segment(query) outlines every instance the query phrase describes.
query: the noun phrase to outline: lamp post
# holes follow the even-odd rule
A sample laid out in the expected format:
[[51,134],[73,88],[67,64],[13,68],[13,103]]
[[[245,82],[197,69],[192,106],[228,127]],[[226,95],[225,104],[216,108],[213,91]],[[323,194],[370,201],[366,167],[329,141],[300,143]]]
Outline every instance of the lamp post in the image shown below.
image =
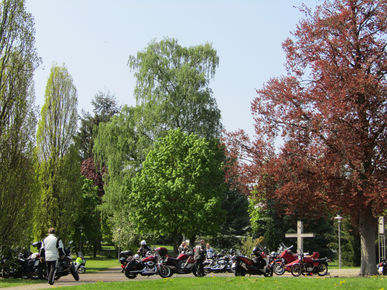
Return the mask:
[[341,270],[341,220],[344,218],[342,217],[338,214],[334,219],[336,219],[338,223],[338,243],[339,259],[339,270]]

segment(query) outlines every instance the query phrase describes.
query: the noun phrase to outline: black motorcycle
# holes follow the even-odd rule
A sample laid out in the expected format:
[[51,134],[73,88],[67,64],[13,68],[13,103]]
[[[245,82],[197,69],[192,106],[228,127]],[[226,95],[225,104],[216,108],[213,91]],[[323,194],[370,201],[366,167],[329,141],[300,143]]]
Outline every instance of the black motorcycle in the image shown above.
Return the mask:
[[20,272],[20,276],[24,278],[36,279],[40,279],[43,280],[45,276],[45,264],[40,261],[40,257],[39,250],[41,246],[42,242],[38,241],[40,242],[35,242],[31,245],[37,249],[37,252],[33,253],[32,254],[29,250],[23,252],[18,255],[18,261],[20,266],[19,270]]
[[58,280],[60,277],[65,276],[71,274],[76,281],[80,280],[79,279],[79,275],[76,269],[75,263],[73,262],[72,257],[70,253],[70,249],[65,247],[64,251],[65,255],[63,259],[59,259],[58,266],[55,277],[55,280]]

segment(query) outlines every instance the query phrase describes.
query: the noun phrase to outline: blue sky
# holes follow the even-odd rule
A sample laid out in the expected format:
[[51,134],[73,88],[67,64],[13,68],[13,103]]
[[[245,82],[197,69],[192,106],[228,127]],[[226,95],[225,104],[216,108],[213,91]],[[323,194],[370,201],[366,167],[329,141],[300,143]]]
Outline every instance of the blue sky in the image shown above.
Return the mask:
[[199,0],[195,1],[117,0],[26,0],[27,10],[34,16],[36,32],[36,46],[42,63],[35,73],[35,88],[37,104],[41,106],[44,100],[44,91],[52,64],[65,65],[72,76],[78,92],[78,110],[91,111],[91,101],[98,91],[109,91],[115,95],[120,105],[135,105],[134,93],[135,79],[127,64],[128,57],[144,49],[152,39],[160,40],[165,37],[176,38],[182,46],[198,45],[208,42],[217,50],[220,62],[214,78],[210,84],[222,114],[222,121],[226,129],[232,131],[240,128],[253,135],[253,121],[250,110],[250,103],[256,95],[255,91],[271,78],[285,74],[285,57],[281,45],[303,16],[297,9],[303,2],[312,8],[321,2],[317,0]]

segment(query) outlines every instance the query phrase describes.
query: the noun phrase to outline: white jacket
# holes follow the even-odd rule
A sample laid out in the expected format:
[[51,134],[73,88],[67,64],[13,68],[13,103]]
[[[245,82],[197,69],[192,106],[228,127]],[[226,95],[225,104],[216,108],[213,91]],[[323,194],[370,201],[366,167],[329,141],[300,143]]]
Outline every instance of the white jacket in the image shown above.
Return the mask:
[[49,234],[43,241],[42,245],[42,249],[44,249],[45,255],[45,260],[48,261],[55,261],[59,259],[59,253],[58,249],[61,248],[62,250],[64,249],[63,244],[61,240],[60,239],[58,243],[58,238],[53,234]]

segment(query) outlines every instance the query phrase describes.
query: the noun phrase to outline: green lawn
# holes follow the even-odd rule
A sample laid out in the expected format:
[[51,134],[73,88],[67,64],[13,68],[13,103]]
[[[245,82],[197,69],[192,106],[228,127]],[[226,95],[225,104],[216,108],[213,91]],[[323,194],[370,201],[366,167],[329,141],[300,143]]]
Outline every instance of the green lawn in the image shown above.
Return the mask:
[[165,279],[119,282],[102,282],[71,287],[71,289],[149,289],[223,289],[288,289],[376,289],[383,289],[387,284],[387,279],[382,277],[360,278],[312,278],[308,277],[296,278],[288,278],[282,277],[274,278],[252,277],[216,277],[194,278],[180,278],[174,277]]
[[39,280],[32,280],[20,279],[4,279],[0,278],[0,288],[13,287],[25,285],[37,283],[41,283],[43,281]]
[[120,263],[117,258],[112,259],[100,258],[87,258],[86,256],[86,273],[93,273],[107,269],[114,267],[120,267]]

